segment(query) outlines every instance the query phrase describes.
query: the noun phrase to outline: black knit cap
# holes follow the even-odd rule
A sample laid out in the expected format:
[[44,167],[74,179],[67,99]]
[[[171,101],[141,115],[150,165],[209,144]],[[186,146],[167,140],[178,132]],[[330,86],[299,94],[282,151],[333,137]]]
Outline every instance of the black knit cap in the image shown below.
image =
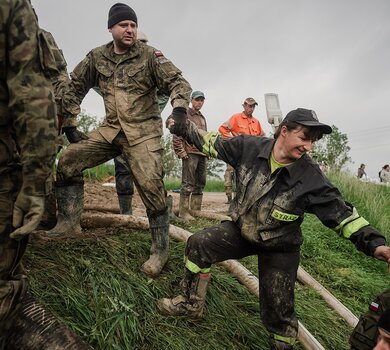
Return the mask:
[[129,20],[134,21],[138,26],[137,18],[136,14],[132,8],[125,4],[121,3],[116,3],[110,8],[108,18],[108,28],[110,28],[116,24],[120,22],[125,20]]

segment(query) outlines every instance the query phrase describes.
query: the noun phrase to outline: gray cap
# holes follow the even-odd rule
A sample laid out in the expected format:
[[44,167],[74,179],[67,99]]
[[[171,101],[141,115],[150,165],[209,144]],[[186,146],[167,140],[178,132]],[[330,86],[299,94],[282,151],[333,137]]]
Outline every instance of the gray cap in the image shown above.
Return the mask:
[[191,95],[191,99],[195,99],[201,97],[205,99],[205,96],[203,92],[199,91],[193,91]]

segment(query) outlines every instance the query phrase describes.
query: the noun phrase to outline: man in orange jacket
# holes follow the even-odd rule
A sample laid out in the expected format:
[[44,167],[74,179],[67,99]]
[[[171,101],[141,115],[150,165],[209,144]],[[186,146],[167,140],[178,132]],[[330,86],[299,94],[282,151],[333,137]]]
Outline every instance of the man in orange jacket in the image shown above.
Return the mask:
[[[220,126],[218,130],[220,134],[224,137],[231,138],[242,134],[246,135],[265,136],[265,133],[261,126],[260,122],[253,116],[254,109],[258,103],[251,97],[247,97],[244,101],[243,105],[244,111],[233,115],[225,122]],[[230,203],[232,199],[233,185],[233,178],[234,170],[228,163],[224,176],[224,182],[225,192],[228,199],[227,204],[231,204]]]

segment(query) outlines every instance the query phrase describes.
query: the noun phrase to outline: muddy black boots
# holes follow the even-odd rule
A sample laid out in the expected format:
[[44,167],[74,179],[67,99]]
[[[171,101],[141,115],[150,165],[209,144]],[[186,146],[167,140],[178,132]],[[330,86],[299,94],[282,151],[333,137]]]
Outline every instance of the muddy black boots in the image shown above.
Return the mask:
[[70,234],[81,234],[80,218],[83,210],[84,192],[83,184],[72,184],[74,185],[60,186],[56,186],[57,207],[58,211],[57,222],[56,226],[45,234],[46,236],[51,237],[60,236]]
[[200,318],[202,316],[204,307],[206,294],[207,290],[207,286],[210,280],[211,273],[193,273],[186,269],[186,275],[181,283],[183,294],[170,299],[166,298],[158,300],[158,308],[161,314],[168,316],[187,316],[194,319]]
[[158,276],[166,263],[168,259],[169,247],[169,217],[168,210],[166,210],[165,213],[154,217],[149,217],[149,222],[152,239],[152,242],[149,259],[142,265],[141,270],[152,277]]
[[118,200],[120,208],[120,214],[125,215],[132,215],[132,200],[133,196],[131,195],[118,195]]

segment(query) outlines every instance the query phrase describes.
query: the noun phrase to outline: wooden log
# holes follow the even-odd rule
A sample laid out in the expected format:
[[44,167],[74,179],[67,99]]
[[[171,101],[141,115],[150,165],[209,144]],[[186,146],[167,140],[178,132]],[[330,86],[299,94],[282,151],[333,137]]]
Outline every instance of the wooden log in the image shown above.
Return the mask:
[[298,270],[297,278],[300,282],[305,284],[309,286],[313,289],[317,291],[329,306],[337,312],[350,326],[354,328],[358,322],[358,318],[347,308],[334,296],[324,287],[318,282],[308,273],[300,266]]

